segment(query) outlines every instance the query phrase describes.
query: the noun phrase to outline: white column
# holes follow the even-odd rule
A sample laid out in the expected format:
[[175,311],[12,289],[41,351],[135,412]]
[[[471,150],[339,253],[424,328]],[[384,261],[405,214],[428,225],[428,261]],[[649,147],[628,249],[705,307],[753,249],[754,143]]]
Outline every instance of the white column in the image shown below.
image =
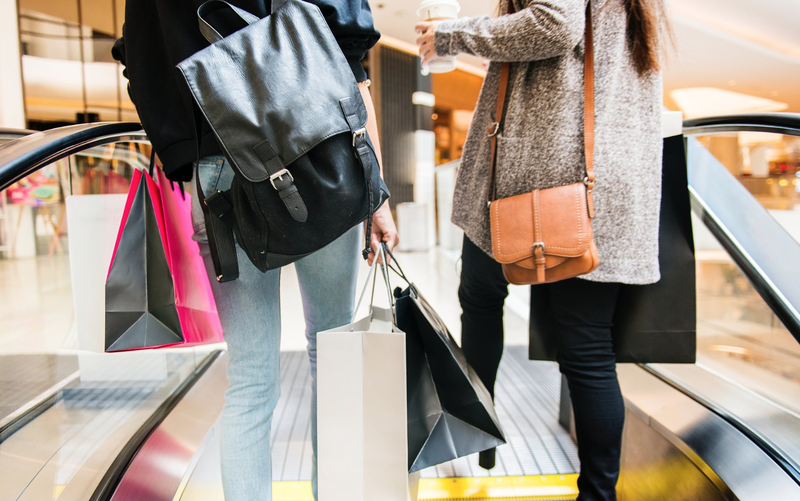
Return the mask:
[[436,230],[435,211],[436,207],[435,180],[435,135],[433,131],[417,130],[415,136],[416,158],[414,188],[414,202],[424,204],[425,208],[426,236],[425,234],[426,249],[436,246]]
[[24,128],[26,123],[23,99],[23,89],[21,65],[21,55],[18,28],[18,17],[16,0],[0,0],[0,127],[19,128]]

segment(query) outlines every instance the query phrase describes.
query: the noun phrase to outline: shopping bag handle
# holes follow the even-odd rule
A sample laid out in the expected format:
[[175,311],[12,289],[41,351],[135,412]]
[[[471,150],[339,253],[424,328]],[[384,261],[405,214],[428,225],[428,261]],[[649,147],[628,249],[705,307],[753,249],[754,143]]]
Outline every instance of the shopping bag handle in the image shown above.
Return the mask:
[[387,264],[388,268],[392,270],[410,286],[412,285],[411,281],[407,278],[400,266],[399,262],[388,247],[385,242],[382,242],[381,245],[385,254],[387,254],[391,258],[391,262],[395,264],[396,268],[391,264]]
[[[150,164],[149,165],[148,172],[151,178],[155,181],[157,181],[155,170],[158,166],[156,162],[156,154],[155,147],[151,146]],[[178,181],[178,185],[180,192],[182,200],[186,201],[186,195],[183,183]],[[169,180],[171,191],[175,192],[175,185],[173,181]]]
[[151,179],[155,179],[155,172],[154,172],[156,164],[155,158],[156,154],[154,146],[151,146],[151,151],[149,168],[148,171],[151,178]]
[[387,268],[383,263],[387,262],[386,259],[386,253],[388,250],[384,244],[378,248],[378,254],[373,262],[370,272],[372,279],[368,276],[354,310],[352,323],[355,322],[358,311],[363,300],[371,280],[372,283],[372,292],[370,300],[370,305],[369,314],[372,315],[374,302],[375,288],[377,280],[377,273],[379,266],[385,284],[389,300],[390,307],[392,311],[393,322],[395,319],[394,302],[391,285]]

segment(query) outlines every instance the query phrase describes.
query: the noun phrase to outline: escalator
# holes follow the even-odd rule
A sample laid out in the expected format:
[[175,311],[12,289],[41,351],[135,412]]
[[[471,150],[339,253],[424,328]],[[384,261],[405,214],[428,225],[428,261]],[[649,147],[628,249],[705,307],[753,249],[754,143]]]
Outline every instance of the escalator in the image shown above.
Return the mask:
[[[88,258],[72,254],[93,252],[69,241],[70,235],[82,235],[75,220],[65,216],[69,196],[91,198],[112,208],[126,192],[132,170],[146,167],[151,147],[137,123],[75,125],[37,134],[0,130],[0,185],[6,205],[0,206],[0,300],[0,500],[222,500],[219,475],[219,414],[222,407],[227,359],[223,345],[116,355],[102,355],[91,337],[98,335],[79,313],[87,308],[74,282],[91,279],[81,271]],[[795,199],[800,209],[800,188],[795,173],[800,167],[800,115],[764,114],[687,121],[683,124],[697,254],[698,298],[698,364],[619,365],[618,372],[626,404],[626,423],[619,493],[620,500],[733,500],[800,499],[800,212],[795,226]],[[561,402],[560,377],[554,364],[528,362],[523,346],[509,346],[501,366],[497,392],[498,410],[511,442],[498,450],[498,467],[490,473],[479,469],[472,457],[424,471],[419,499],[574,500],[578,461],[570,429],[569,408]],[[273,426],[274,500],[309,500],[308,367],[302,352],[282,352],[282,396]],[[400,258],[438,275],[450,262],[439,256],[418,258],[410,254]],[[97,214],[98,227],[111,224],[114,215]],[[458,280],[453,271],[443,279]]]

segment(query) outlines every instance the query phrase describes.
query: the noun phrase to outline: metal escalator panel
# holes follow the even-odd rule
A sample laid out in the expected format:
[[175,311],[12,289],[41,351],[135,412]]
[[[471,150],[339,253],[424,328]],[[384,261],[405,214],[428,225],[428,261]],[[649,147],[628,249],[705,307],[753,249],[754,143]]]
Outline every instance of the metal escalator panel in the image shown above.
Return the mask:
[[[27,135],[1,131],[10,141],[0,140],[0,340],[0,499],[37,500],[45,499],[88,500],[108,470],[157,409],[174,397],[208,354],[210,349],[163,350],[122,354],[103,354],[104,282],[132,170],[148,166],[150,146],[137,124],[88,124]],[[101,229],[105,239],[88,242],[82,237],[88,229]],[[68,214],[67,207],[80,209]]]

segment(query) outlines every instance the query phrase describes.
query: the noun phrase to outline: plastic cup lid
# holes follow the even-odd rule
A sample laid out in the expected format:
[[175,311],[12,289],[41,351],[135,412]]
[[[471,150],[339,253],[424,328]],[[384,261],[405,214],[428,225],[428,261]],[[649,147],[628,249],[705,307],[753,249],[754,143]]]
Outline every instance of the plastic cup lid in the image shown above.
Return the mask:
[[456,8],[456,13],[460,12],[461,7],[459,2],[456,0],[423,0],[417,10],[417,16],[420,16],[424,9],[434,6],[439,5],[450,6]]

